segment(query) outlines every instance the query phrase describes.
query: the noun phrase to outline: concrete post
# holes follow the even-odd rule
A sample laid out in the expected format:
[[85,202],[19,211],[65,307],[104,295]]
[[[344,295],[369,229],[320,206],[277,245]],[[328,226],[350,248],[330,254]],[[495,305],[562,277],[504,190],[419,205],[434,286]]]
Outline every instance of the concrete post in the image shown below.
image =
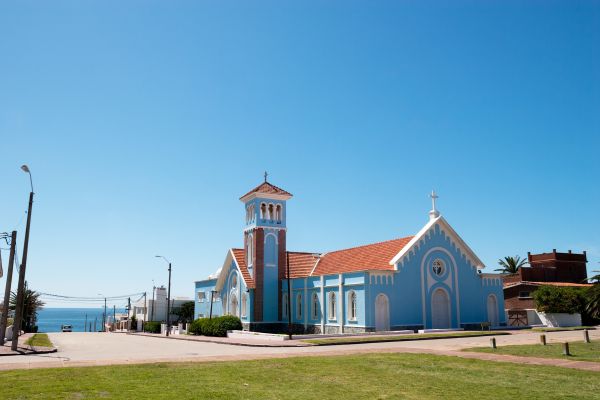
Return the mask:
[[490,338],[490,346],[492,349],[496,349],[497,347],[496,343],[496,339],[494,338]]
[[545,334],[541,334],[540,337],[540,343],[544,346],[546,346],[546,336]]
[[568,356],[570,356],[569,344],[568,342],[564,342],[562,345],[563,355]]

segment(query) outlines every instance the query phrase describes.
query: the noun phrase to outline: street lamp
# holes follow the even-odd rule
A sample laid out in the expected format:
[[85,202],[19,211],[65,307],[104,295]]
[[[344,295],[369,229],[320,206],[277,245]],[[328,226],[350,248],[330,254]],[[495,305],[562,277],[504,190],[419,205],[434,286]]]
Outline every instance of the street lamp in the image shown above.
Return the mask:
[[27,165],[22,165],[21,168],[25,173],[29,174],[30,184],[31,189],[29,197],[29,201],[26,228],[21,266],[19,272],[19,277],[17,289],[17,300],[14,325],[12,343],[11,349],[16,352],[18,344],[18,337],[20,332],[23,315],[24,288],[26,267],[28,251],[31,217],[34,193],[33,188],[31,171]]
[[163,256],[157,255],[154,257],[163,259],[167,262],[169,275],[168,282],[167,303],[167,327],[166,336],[169,336],[170,326],[170,300],[171,278],[171,262]]

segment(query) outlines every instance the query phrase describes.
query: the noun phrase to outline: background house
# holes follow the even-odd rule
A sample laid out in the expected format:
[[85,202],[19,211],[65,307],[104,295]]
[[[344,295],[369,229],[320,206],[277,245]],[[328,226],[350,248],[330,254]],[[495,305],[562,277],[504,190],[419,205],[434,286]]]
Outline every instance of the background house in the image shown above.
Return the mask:
[[582,254],[574,253],[570,250],[566,253],[559,253],[555,249],[550,253],[532,254],[528,252],[529,267],[521,267],[516,274],[507,275],[503,277],[505,311],[509,325],[514,326],[522,326],[542,324],[536,310],[536,306],[533,296],[533,292],[543,285],[567,287],[587,287],[592,285],[585,283],[587,279],[587,256],[585,250]]

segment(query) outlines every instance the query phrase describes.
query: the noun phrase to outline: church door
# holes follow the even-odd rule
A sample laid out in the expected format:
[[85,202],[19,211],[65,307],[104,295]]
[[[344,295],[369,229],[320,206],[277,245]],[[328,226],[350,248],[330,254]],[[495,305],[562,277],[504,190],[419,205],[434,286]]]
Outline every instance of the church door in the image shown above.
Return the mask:
[[451,327],[450,320],[450,305],[449,298],[447,292],[442,289],[437,288],[439,289],[435,290],[432,296],[432,329],[445,329]]
[[487,301],[487,306],[488,322],[490,322],[491,327],[499,326],[497,325],[499,324],[498,317],[498,309],[496,297],[493,295],[489,295]]
[[375,306],[375,319],[376,331],[387,331],[390,329],[389,318],[389,302],[387,296],[383,294],[379,294],[376,299]]

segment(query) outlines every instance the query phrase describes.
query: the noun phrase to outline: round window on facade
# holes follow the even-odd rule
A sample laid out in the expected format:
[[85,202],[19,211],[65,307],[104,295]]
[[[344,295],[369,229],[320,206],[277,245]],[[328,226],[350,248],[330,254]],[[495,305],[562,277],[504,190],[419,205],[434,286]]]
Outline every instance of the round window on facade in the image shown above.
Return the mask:
[[432,269],[433,273],[437,276],[441,276],[444,274],[445,270],[445,264],[442,260],[438,259],[435,259],[432,264]]

